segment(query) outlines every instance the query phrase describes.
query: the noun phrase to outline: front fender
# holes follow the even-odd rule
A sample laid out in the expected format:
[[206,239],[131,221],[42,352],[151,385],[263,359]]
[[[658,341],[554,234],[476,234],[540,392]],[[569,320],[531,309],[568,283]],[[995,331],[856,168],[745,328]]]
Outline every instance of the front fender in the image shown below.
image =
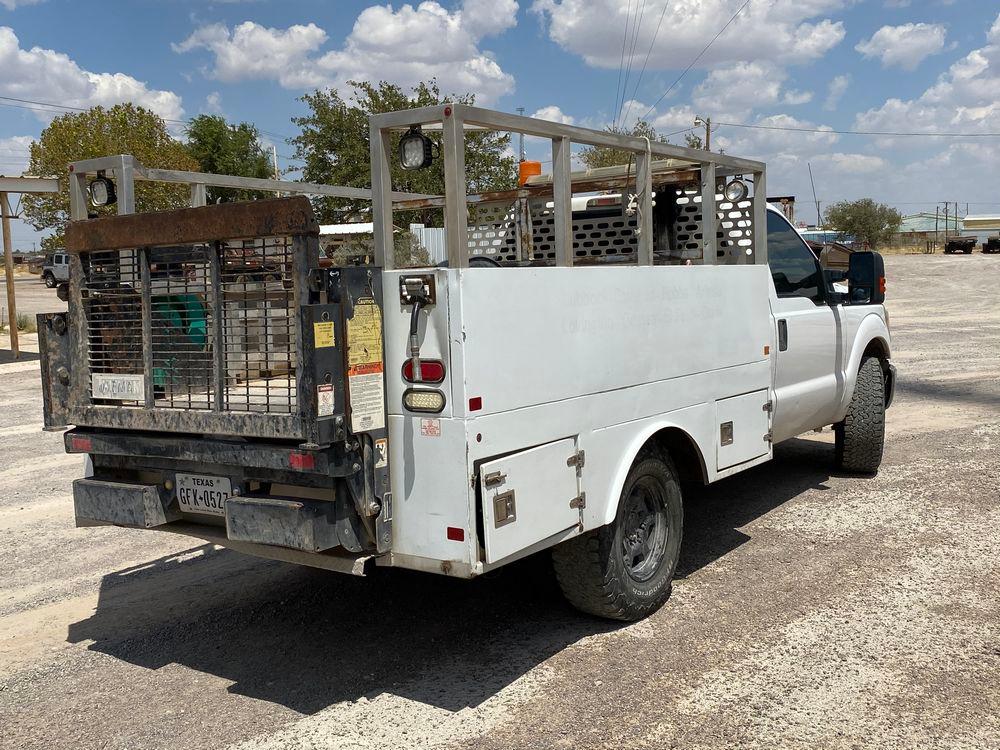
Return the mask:
[[861,361],[866,352],[870,350],[874,344],[880,356],[884,356],[888,361],[891,357],[891,338],[883,317],[873,312],[866,315],[862,320],[857,330],[845,368],[845,383],[835,422],[841,421],[845,416],[852,397]]

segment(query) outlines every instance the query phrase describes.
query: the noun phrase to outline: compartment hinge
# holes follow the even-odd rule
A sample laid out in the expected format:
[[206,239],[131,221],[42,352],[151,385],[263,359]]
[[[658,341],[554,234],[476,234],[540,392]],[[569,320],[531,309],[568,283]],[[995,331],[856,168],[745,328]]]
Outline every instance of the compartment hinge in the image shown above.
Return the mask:
[[578,476],[580,475],[585,464],[585,450],[579,450],[567,459],[567,466],[576,468]]
[[582,509],[586,507],[586,492],[581,492],[578,496],[572,499],[569,504],[569,507],[573,509]]
[[763,403],[762,409],[764,412],[771,413],[773,410],[773,401],[769,401],[764,404]]
[[768,431],[763,437],[764,442],[772,443],[773,441],[773,433],[772,431]]
[[504,483],[507,477],[507,475],[499,471],[495,471],[486,474],[483,479],[483,483],[486,488],[490,488],[498,486]]

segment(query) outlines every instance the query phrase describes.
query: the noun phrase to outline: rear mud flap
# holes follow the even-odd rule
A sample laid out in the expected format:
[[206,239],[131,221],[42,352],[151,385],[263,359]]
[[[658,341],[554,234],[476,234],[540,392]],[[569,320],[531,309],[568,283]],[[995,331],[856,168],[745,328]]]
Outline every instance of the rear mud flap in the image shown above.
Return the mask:
[[247,497],[231,497],[226,504],[226,521],[227,535],[230,540],[278,546],[313,552],[321,552],[341,545],[337,529],[336,504],[331,502]]
[[170,506],[172,500],[155,485],[139,485],[78,478],[73,484],[74,506],[77,526],[112,525],[139,528],[151,528],[179,520],[180,514]]

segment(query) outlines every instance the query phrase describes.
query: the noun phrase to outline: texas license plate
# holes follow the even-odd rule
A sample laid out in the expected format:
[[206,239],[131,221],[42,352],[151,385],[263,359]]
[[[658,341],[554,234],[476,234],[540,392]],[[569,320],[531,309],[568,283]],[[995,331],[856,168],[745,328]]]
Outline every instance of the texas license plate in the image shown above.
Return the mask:
[[230,478],[204,475],[184,474],[179,473],[175,475],[176,489],[176,495],[180,510],[186,512],[225,516],[225,502],[232,494],[232,487]]

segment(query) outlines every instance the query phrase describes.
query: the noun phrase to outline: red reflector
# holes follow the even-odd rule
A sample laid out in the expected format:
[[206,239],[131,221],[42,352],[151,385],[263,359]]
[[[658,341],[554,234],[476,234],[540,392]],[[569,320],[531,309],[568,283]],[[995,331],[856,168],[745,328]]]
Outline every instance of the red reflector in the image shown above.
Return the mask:
[[469,399],[469,411],[477,411],[482,409],[483,405],[482,397],[473,397]]
[[456,527],[447,527],[447,540],[462,542],[465,538],[465,534],[464,529]]
[[[425,360],[421,359],[421,379],[419,382],[428,383],[440,383],[444,380],[445,374],[445,368],[443,363],[438,360]],[[413,373],[413,365],[412,360],[406,359],[403,365],[402,372],[404,379],[408,382],[418,382],[414,380]]]
[[70,441],[71,450],[77,452],[90,452],[92,449],[92,441],[90,438],[73,436]]
[[289,464],[292,469],[303,470],[311,470],[315,468],[315,457],[313,453],[297,452],[289,454]]

